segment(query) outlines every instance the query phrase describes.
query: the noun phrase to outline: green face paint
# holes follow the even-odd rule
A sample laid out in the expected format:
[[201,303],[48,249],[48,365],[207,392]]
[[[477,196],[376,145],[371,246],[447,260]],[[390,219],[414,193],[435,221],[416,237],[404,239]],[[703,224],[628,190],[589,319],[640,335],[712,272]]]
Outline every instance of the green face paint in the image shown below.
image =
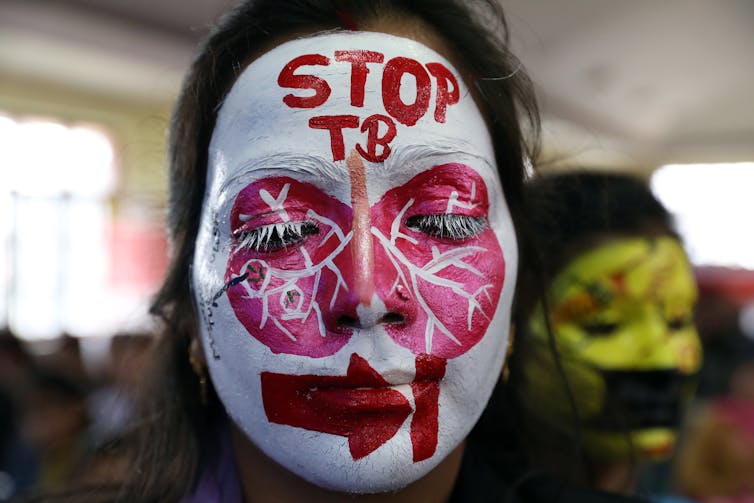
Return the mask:
[[[551,327],[566,374],[575,396],[581,421],[586,427],[585,439],[590,453],[601,458],[615,458],[628,455],[633,451],[643,458],[661,458],[670,454],[675,442],[675,432],[684,403],[690,399],[693,389],[693,376],[701,366],[701,346],[691,313],[697,298],[697,290],[687,258],[679,242],[671,237],[631,238],[614,240],[574,258],[554,279],[548,293]],[[568,422],[571,412],[565,397],[553,403],[553,397],[565,394],[549,350],[543,307],[541,303],[533,313],[528,326],[532,344],[523,366],[526,384],[538,403],[552,403],[554,416]]]

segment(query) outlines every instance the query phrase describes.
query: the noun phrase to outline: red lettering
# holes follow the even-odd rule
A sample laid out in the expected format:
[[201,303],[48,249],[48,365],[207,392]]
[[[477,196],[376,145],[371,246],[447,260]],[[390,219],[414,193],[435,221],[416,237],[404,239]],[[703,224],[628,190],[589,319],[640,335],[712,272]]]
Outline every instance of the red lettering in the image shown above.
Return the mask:
[[[430,76],[419,62],[410,58],[396,57],[387,62],[384,70],[382,82],[382,89],[383,103],[386,111],[399,122],[408,126],[412,126],[427,112],[430,100],[431,86]],[[405,104],[400,97],[400,88],[403,75],[408,73],[412,75],[416,82],[416,98],[413,104]]]
[[[355,147],[362,157],[368,161],[373,162],[384,162],[390,154],[391,150],[389,144],[395,137],[397,132],[395,124],[389,117],[380,114],[376,114],[366,118],[361,127],[361,133],[368,130],[367,141],[367,147],[365,151],[358,143]],[[387,125],[387,131],[383,136],[379,137],[379,128],[381,123]],[[382,147],[382,153],[378,155],[377,150],[378,145]]]
[[345,160],[345,151],[343,133],[343,128],[358,128],[359,124],[359,120],[358,116],[352,115],[335,115],[333,116],[322,116],[312,117],[309,121],[309,127],[313,129],[325,129],[330,131],[331,148],[333,156],[333,161]]
[[414,396],[416,408],[412,419],[410,434],[412,442],[414,463],[430,458],[435,452],[438,439],[438,425],[440,380],[444,377],[446,369],[446,360],[433,355],[425,354],[419,354],[416,359],[416,376],[411,385]]
[[335,60],[341,62],[347,62],[351,63],[351,106],[363,107],[364,103],[364,95],[366,78],[369,71],[366,63],[382,63],[384,59],[384,55],[378,52],[363,50],[344,50],[335,52]]
[[[445,66],[440,63],[433,62],[426,65],[427,69],[437,80],[436,105],[434,115],[435,121],[439,123],[444,123],[446,119],[446,110],[448,106],[458,103],[460,96],[458,83],[455,77]],[[452,84],[452,90],[449,91],[448,83]]]
[[280,73],[277,81],[279,86],[284,88],[305,89],[311,89],[315,91],[314,95],[305,97],[296,96],[292,94],[286,95],[283,99],[284,103],[292,108],[313,108],[321,105],[326,102],[332,92],[328,84],[324,79],[311,75],[298,75],[293,72],[302,66],[310,66],[314,65],[323,66],[328,66],[330,62],[329,58],[318,54],[309,54],[297,57],[287,63]]

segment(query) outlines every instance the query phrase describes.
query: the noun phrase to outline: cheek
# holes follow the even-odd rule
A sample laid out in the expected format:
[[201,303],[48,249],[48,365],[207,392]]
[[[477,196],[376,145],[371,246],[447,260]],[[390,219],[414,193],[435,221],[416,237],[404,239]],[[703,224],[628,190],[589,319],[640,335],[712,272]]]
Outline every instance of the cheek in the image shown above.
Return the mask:
[[703,356],[701,343],[695,328],[686,330],[674,337],[673,344],[677,359],[679,369],[683,374],[690,375],[696,373],[701,368]]
[[[387,333],[399,344],[417,354],[426,353],[448,359],[460,356],[473,347],[485,334],[498,304],[505,277],[505,260],[497,236],[489,227],[471,239],[459,243],[438,239],[405,228],[405,217],[412,211],[412,200],[417,197],[417,186],[430,185],[441,177],[435,172],[421,174],[406,184],[389,191],[373,210],[373,222],[381,242],[375,249],[375,261],[378,272],[375,277],[378,295],[386,302],[400,295],[412,302],[411,319],[405,324],[386,325]],[[487,195],[483,180],[471,168],[465,168],[463,174],[475,183],[475,197],[487,207]],[[439,208],[421,208],[422,202],[417,203],[420,212],[436,213],[445,211],[452,196],[448,188],[445,193],[435,194],[435,198],[443,203]]]
[[[303,244],[270,254],[262,254],[250,249],[233,249],[230,254],[225,275],[228,297],[236,317],[251,335],[270,348],[273,352],[318,357],[334,354],[349,340],[347,334],[330,333],[326,330],[324,309],[343,295],[346,285],[344,279],[351,273],[334,262],[346,247],[351,217],[350,207],[327,195],[316,187],[287,178],[272,178],[253,183],[241,192],[231,213],[231,220],[236,220],[246,201],[256,201],[263,190],[274,199],[285,193],[287,201],[295,201],[300,210],[286,212],[285,218],[316,221],[320,232],[308,238]],[[278,223],[283,221],[282,213],[268,216],[264,223]]]

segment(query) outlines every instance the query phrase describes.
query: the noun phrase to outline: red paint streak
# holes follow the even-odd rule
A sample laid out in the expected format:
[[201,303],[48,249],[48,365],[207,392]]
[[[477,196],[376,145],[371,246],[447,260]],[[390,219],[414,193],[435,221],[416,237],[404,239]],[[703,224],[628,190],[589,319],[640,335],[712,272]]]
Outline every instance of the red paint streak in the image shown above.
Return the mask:
[[365,169],[364,165],[356,151],[352,151],[349,156],[347,162],[351,184],[351,204],[353,212],[352,229],[353,233],[351,250],[353,262],[354,285],[361,304],[369,307],[375,289],[374,280],[374,257],[370,218],[370,213],[367,192]]
[[352,15],[348,12],[338,10],[340,11],[336,11],[336,14],[343,23],[345,28],[350,31],[358,31],[358,25]]
[[[366,150],[359,143],[355,147],[362,157],[368,161],[376,163],[383,162],[388,158],[391,152],[390,142],[394,139],[397,133],[396,127],[393,121],[386,115],[376,114],[369,117],[362,123],[361,132],[368,131]],[[383,136],[379,136],[379,132],[380,124],[386,124],[387,130]],[[382,148],[382,153],[377,153],[378,145]]]
[[615,290],[617,295],[625,295],[627,286],[626,283],[626,275],[627,271],[623,270],[610,274],[608,279],[611,284]]
[[[428,111],[431,91],[431,82],[429,74],[419,62],[410,58],[396,57],[387,62],[384,69],[382,83],[382,93],[385,110],[398,121],[408,126],[413,126]],[[416,88],[416,98],[413,104],[407,104],[402,101],[400,94],[402,79],[405,74],[414,76]]]
[[399,392],[389,388],[389,384],[362,357],[352,353],[346,376],[292,375],[265,372],[261,373],[262,400],[267,417],[270,422],[347,437],[351,456],[356,460],[365,457],[393,437],[411,412],[411,407],[407,399]]
[[663,443],[655,446],[641,448],[641,453],[647,458],[658,459],[668,458],[671,454],[676,443],[672,441],[667,441]]
[[[313,129],[323,129],[329,131],[333,161],[345,160],[343,128],[359,128],[362,133],[367,133],[366,148],[357,143],[355,147],[363,158],[371,162],[384,162],[391,153],[390,142],[397,136],[396,121],[406,126],[414,126],[428,111],[432,97],[432,79],[436,79],[434,121],[445,124],[447,108],[459,102],[460,94],[457,77],[444,65],[435,61],[425,64],[409,57],[395,57],[386,62],[382,71],[381,88],[382,104],[387,115],[377,113],[366,117],[355,115],[323,115],[309,118],[308,126]],[[283,96],[283,102],[290,108],[316,108],[326,103],[332,92],[330,85],[324,78],[311,74],[300,74],[296,72],[302,67],[330,66],[332,59],[320,54],[305,54],[292,59],[281,70],[277,80],[279,87],[315,91],[311,96],[298,96],[292,93]],[[386,56],[379,52],[360,49],[334,50],[334,60],[339,63],[350,64],[350,103],[352,107],[364,108],[365,88],[371,65],[382,64]],[[404,102],[400,91],[412,85],[416,95],[412,104]],[[348,13],[338,12],[346,24],[352,21]],[[381,136],[379,130],[384,123],[386,130]]]
[[359,128],[359,120],[358,116],[352,115],[336,115],[332,116],[320,116],[312,117],[309,121],[309,127],[313,129],[324,129],[330,131],[331,149],[333,156],[333,161],[340,161],[345,159],[345,150],[343,132],[344,128]]
[[416,359],[416,377],[411,386],[413,393],[416,407],[411,424],[411,437],[413,449],[413,461],[417,462],[427,459],[433,455],[437,447],[438,435],[438,425],[440,380],[444,377],[446,368],[446,360],[427,354],[419,354]]
[[335,51],[335,60],[341,62],[347,62],[351,63],[351,105],[358,107],[363,107],[364,103],[364,99],[366,78],[369,71],[366,63],[382,63],[384,59],[384,55],[378,52],[363,50],[344,50],[342,51]]
[[326,80],[312,75],[298,75],[294,73],[300,66],[328,66],[330,62],[329,58],[318,54],[307,54],[295,58],[285,65],[279,74],[277,82],[280,87],[299,89],[310,89],[315,91],[314,96],[304,97],[298,97],[292,94],[286,95],[283,99],[284,103],[292,108],[314,108],[325,103],[331,94],[331,89]]
[[[427,69],[437,80],[437,85],[436,106],[434,114],[435,121],[443,124],[446,120],[446,111],[448,106],[458,103],[460,97],[460,93],[457,80],[450,70],[440,63],[433,62],[426,65]],[[452,84],[452,89],[449,90],[448,83]]]
[[[433,76],[436,81],[436,89],[434,118],[437,123],[445,123],[447,107],[458,103],[460,96],[457,77],[444,65],[437,62],[431,62],[424,65],[415,59],[404,57],[394,57],[386,63],[383,70],[381,88],[383,103],[386,112],[394,119],[408,126],[412,126],[428,112],[431,96],[431,80]],[[325,103],[331,94],[330,84],[323,78],[308,74],[297,74],[296,71],[303,66],[330,66],[331,60],[322,54],[306,54],[294,58],[285,65],[278,76],[277,82],[280,87],[315,91],[312,96],[298,96],[291,94],[285,95],[282,101],[291,108],[316,108]],[[357,49],[334,51],[334,61],[351,64],[350,101],[352,106],[362,108],[364,104],[366,80],[370,70],[367,64],[382,64],[385,56],[380,52]],[[409,104],[402,101],[401,92],[404,75],[410,75],[414,80],[416,95],[415,101]],[[351,18],[345,13],[340,13],[347,18]]]

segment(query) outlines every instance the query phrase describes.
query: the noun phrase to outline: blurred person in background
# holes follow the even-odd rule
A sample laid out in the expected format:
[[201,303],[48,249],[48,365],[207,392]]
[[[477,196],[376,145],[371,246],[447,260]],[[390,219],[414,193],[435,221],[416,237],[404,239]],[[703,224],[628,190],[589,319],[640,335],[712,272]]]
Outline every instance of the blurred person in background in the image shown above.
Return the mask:
[[82,350],[82,344],[79,338],[68,333],[64,333],[58,337],[41,343],[41,349],[34,351],[35,366],[42,369],[51,374],[61,376],[70,382],[79,383],[83,389],[88,389],[88,384],[92,377],[86,367]]
[[63,374],[44,369],[38,369],[24,393],[21,430],[23,436],[36,451],[39,459],[39,469],[35,483],[36,489],[58,489],[64,487],[76,477],[90,449],[87,431],[89,420],[86,404],[86,390],[83,384],[75,381]]
[[34,363],[32,357],[9,329],[1,329],[0,334],[0,501],[5,501],[29,489],[36,481],[39,459],[36,451],[21,434],[21,408],[24,396],[34,372]]
[[78,479],[81,483],[106,481],[111,482],[121,480],[130,468],[125,446],[131,441],[137,417],[137,404],[142,387],[147,364],[154,341],[154,334],[146,332],[116,334],[110,341],[109,352],[99,384],[89,395],[87,400],[91,421],[88,433],[92,449],[86,459]]
[[22,343],[8,328],[0,330],[0,386],[12,399],[18,401],[21,397],[23,391],[33,375],[35,365],[33,357],[27,350]]
[[731,374],[727,393],[716,396],[703,403],[690,415],[689,424],[676,463],[679,491],[704,503],[754,503],[754,359],[737,366]]
[[640,466],[668,458],[673,452],[682,416],[692,398],[697,374],[702,362],[702,352],[692,315],[698,293],[688,260],[672,224],[671,217],[641,180],[618,174],[576,172],[535,178],[527,188],[535,254],[539,254],[546,280],[546,296],[537,296],[535,280],[522,282],[519,328],[510,364],[512,390],[522,405],[524,432],[535,465],[566,480],[625,494],[636,492]]
[[695,317],[704,349],[705,358],[700,377],[696,404],[688,415],[688,424],[683,434],[678,454],[672,465],[675,485],[680,493],[706,503],[754,503],[754,378],[754,341],[745,334],[740,318],[744,298],[727,289],[723,280],[712,277],[702,281],[700,298]]
[[147,367],[147,361],[154,337],[151,333],[126,333],[116,334],[110,341],[109,352],[101,381],[97,387],[88,397],[89,408],[92,420],[90,431],[94,445],[102,445],[125,434],[135,417],[138,397],[144,373]]
[[745,334],[739,322],[742,306],[742,302],[713,283],[705,288],[703,283],[700,297],[695,314],[695,319],[704,349],[704,361],[699,380],[698,399],[713,398],[728,394],[734,372],[742,365],[754,360],[754,340]]
[[38,471],[38,457],[36,452],[20,434],[18,422],[19,417],[17,404],[10,394],[0,387],[0,501],[6,501],[26,491],[35,484]]

